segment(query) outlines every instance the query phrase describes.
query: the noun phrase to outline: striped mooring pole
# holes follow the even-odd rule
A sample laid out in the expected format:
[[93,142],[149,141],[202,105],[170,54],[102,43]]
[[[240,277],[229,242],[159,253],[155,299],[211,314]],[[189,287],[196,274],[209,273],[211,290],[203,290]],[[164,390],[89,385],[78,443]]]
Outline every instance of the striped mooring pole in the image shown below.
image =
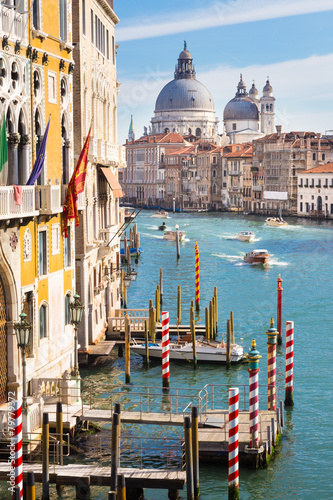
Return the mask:
[[169,360],[169,312],[162,312],[162,382],[163,388],[169,389],[170,383]]
[[276,410],[276,347],[278,331],[274,326],[274,321],[272,317],[271,319],[270,327],[266,333],[267,336],[268,354],[268,410]]
[[196,241],[195,250],[195,296],[196,310],[198,311],[200,308],[200,283],[199,262],[199,248],[197,243]]
[[259,442],[259,437],[258,433],[259,425],[259,386],[258,382],[259,378],[259,360],[261,356],[256,348],[256,343],[254,339],[253,340],[248,354],[249,364],[249,406],[250,428],[250,447],[254,448],[258,448]]
[[286,321],[286,361],[285,384],[285,403],[284,401],[285,406],[294,406],[293,397],[293,362],[294,340],[294,321]]
[[22,440],[22,402],[17,400],[12,402],[11,421],[12,425],[11,430],[11,442],[10,451],[12,470],[14,470],[14,477],[10,476],[10,482],[12,487],[18,486],[20,491],[20,498],[23,498],[23,463]]
[[282,285],[282,281],[280,274],[277,280],[277,321],[278,341],[278,345],[282,345],[282,294],[283,290]]
[[239,445],[238,434],[238,422],[239,400],[239,388],[229,388],[229,437],[228,460],[228,500],[239,500],[239,468],[238,449]]

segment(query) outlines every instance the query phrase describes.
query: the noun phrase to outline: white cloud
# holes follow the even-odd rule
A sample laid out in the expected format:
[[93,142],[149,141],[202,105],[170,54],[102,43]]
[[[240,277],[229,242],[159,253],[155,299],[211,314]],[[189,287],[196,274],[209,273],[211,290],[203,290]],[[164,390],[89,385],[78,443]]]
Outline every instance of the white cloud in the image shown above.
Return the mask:
[[245,23],[312,13],[333,10],[332,0],[319,0],[315,1],[311,0],[255,0],[229,0],[227,1],[216,1],[203,9],[199,9],[194,11],[188,10],[185,12],[169,13],[167,22],[161,22],[160,17],[145,18],[141,19],[129,20],[127,27],[125,21],[124,25],[117,28],[117,41],[126,41],[156,37],[227,25],[241,24]]
[[[209,71],[197,74],[197,78],[208,88],[214,99],[216,114],[223,121],[223,110],[228,101],[234,97],[240,73],[242,72],[248,91],[254,78],[260,96],[268,75],[273,88],[276,99],[276,118],[275,123],[283,125],[284,130],[310,130],[323,132],[327,129],[333,129],[332,106],[333,97],[332,93],[333,85],[333,53],[321,56],[315,55],[305,59],[298,59],[273,64],[263,65],[258,64],[238,68],[219,65]],[[126,138],[129,125],[130,115],[134,114],[134,122],[138,137],[143,131],[143,126],[148,126],[153,113],[156,99],[161,89],[171,79],[162,77],[159,71],[148,70],[145,78],[141,79],[123,81],[120,91],[118,106],[119,137],[121,142]]]

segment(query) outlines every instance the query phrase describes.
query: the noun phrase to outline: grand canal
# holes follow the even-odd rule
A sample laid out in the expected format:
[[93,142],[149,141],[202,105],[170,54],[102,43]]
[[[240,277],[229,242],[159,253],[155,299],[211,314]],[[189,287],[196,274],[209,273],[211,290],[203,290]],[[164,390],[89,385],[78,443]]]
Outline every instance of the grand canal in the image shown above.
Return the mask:
[[[170,322],[175,323],[177,284],[182,286],[182,323],[188,323],[190,303],[194,298],[194,245],[198,242],[200,253],[201,312],[207,306],[217,285],[218,291],[219,333],[223,332],[230,312],[234,310],[236,340],[247,348],[255,337],[261,356],[260,384],[267,381],[267,339],[265,333],[272,315],[276,320],[276,281],[280,273],[283,280],[283,322],[291,320],[295,321],[294,408],[285,412],[286,419],[282,440],[276,457],[266,470],[250,471],[245,468],[240,468],[240,499],[294,499],[307,500],[332,498],[333,479],[330,467],[333,462],[331,419],[333,411],[332,393],[333,383],[332,369],[333,335],[332,307],[333,243],[333,223],[302,220],[288,218],[289,226],[285,228],[268,228],[263,217],[248,216],[233,214],[172,214],[165,222],[172,228],[178,223],[180,230],[186,231],[186,239],[181,244],[181,257],[177,263],[175,243],[163,240],[162,233],[157,230],[160,220],[151,217],[152,212],[140,213],[137,220],[143,252],[136,267],[138,278],[128,289],[128,308],[146,308],[159,280],[159,269],[164,268],[164,310],[170,311]],[[224,367],[199,366],[195,372],[190,365],[171,365],[171,387],[201,388],[208,383],[240,385],[248,383],[247,365],[238,366],[227,372]],[[226,466],[209,464],[200,466],[201,499],[214,500],[227,497],[227,470]],[[82,377],[99,385],[101,393],[109,384],[124,383],[124,360],[114,353],[103,367],[81,370]],[[132,356],[131,381],[134,385],[161,385],[161,368],[155,365],[147,372],[140,357]],[[243,263],[243,253],[254,248],[266,248],[272,256],[270,266],[253,266]],[[277,372],[280,399],[284,399],[283,383],[285,344],[278,349]],[[256,241],[252,244],[236,241],[235,234],[242,230],[252,230],[256,236]],[[146,490],[146,499],[167,499],[167,491]],[[92,498],[107,499],[107,491],[96,487],[92,492]],[[132,432],[142,434],[151,432],[136,425]],[[66,489],[63,498],[74,498],[74,490]],[[109,441],[107,425],[103,436]],[[180,498],[187,498],[184,490]]]

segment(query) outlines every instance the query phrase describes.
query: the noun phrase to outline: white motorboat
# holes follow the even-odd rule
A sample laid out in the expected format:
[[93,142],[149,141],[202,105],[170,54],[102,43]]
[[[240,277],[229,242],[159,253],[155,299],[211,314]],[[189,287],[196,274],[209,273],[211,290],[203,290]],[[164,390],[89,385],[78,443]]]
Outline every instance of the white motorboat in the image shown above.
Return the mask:
[[277,217],[278,218],[272,217],[268,217],[270,218],[267,218],[265,222],[266,222],[268,226],[278,227],[287,226],[288,226],[288,224],[284,219]]
[[150,217],[157,218],[169,218],[168,212],[162,211],[158,211],[160,212],[156,212]]
[[265,264],[269,262],[270,255],[269,255],[267,250],[263,249],[257,249],[250,252],[246,253],[244,257],[244,261],[250,264]]
[[178,232],[179,240],[179,241],[183,241],[186,235],[187,234],[183,231],[180,231],[177,230],[173,231],[165,231],[163,235],[163,238],[170,241],[176,241],[176,236]]
[[250,242],[254,241],[255,235],[253,232],[249,231],[240,231],[236,236],[236,238],[240,241],[245,241]]
[[[226,364],[226,344],[210,341],[196,341],[196,349],[197,361],[203,363],[207,363]],[[177,342],[171,342],[169,344],[169,360],[176,361],[193,361],[193,347],[192,342],[181,341]],[[235,344],[231,344],[231,363],[233,364],[240,363],[244,357],[244,352],[242,346]],[[149,343],[149,357],[155,359],[162,359],[162,342],[156,342],[154,343]],[[145,356],[145,344],[138,344],[134,339],[134,343],[130,347],[132,352]]]

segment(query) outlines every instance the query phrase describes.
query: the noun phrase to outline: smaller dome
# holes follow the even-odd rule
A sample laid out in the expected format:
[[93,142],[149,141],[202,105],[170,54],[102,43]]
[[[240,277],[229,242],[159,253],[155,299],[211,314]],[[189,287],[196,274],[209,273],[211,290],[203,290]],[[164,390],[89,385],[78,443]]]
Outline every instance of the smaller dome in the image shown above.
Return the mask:
[[258,91],[255,86],[255,83],[253,83],[251,88],[249,92],[249,95],[258,95]]
[[266,82],[266,84],[263,89],[263,92],[272,92],[273,90],[271,85],[270,84],[269,79],[267,79]]
[[230,101],[226,106],[224,110],[224,114],[223,119],[226,120],[255,120],[255,121],[259,119],[258,109],[256,104],[248,97],[244,96],[245,97],[236,97]]
[[187,49],[183,50],[179,55],[179,59],[192,59],[192,57],[190,53]]
[[242,74],[240,74],[240,80],[237,87],[239,91],[241,89],[242,89],[246,90],[246,86],[244,80],[243,82]]

